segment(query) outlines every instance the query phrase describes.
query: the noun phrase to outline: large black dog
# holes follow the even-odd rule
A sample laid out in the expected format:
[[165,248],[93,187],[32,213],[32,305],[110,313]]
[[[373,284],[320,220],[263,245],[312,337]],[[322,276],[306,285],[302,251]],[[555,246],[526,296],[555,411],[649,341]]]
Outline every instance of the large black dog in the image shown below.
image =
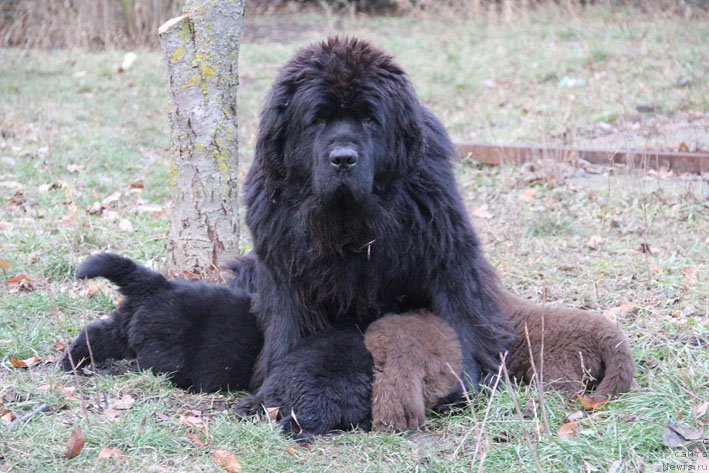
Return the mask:
[[78,269],[79,278],[105,277],[117,285],[125,297],[109,318],[96,321],[85,327],[74,341],[62,361],[63,369],[67,371],[88,365],[91,355],[97,363],[109,359],[137,359],[139,367],[159,373],[169,373],[172,381],[179,387],[195,391],[242,390],[247,388],[255,359],[262,346],[263,338],[255,317],[250,310],[251,299],[248,293],[234,285],[229,287],[183,280],[169,281],[159,274],[118,255],[103,253],[88,258]]
[[453,327],[463,348],[463,373],[475,388],[482,374],[497,371],[500,353],[505,351],[513,335],[499,298],[501,293],[495,273],[484,257],[457,190],[451,163],[455,150],[442,124],[419,101],[407,76],[391,57],[362,40],[334,38],[299,51],[280,71],[263,109],[254,162],[246,179],[247,224],[252,232],[258,267],[255,284],[259,297],[257,312],[265,331],[265,345],[257,361],[251,389],[259,387],[277,362],[298,346],[300,339],[336,324],[357,324],[363,328],[387,312],[399,312],[424,307],[439,315]]

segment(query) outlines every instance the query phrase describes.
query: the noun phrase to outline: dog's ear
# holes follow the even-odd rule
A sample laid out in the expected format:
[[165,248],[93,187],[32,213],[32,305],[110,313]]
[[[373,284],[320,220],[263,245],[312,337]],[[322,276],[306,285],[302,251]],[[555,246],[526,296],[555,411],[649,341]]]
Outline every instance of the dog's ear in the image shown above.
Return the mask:
[[397,65],[391,65],[391,69],[384,80],[380,84],[380,92],[383,96],[382,104],[386,107],[385,127],[398,158],[392,162],[401,168],[395,172],[405,172],[415,167],[422,154],[424,143],[424,135],[423,108],[415,94],[413,87],[405,73]]
[[280,180],[285,175],[283,166],[285,143],[288,126],[285,113],[288,103],[283,90],[274,87],[268,97],[261,115],[255,153],[255,162],[263,167],[267,176]]

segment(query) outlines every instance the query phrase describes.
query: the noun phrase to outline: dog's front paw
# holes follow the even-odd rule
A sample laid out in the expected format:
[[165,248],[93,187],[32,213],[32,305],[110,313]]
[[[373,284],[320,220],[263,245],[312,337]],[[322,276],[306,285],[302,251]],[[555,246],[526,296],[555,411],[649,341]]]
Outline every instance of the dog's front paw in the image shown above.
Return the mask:
[[79,346],[75,343],[72,347],[65,352],[61,361],[62,371],[69,372],[75,371],[80,374],[84,374],[82,368],[89,363],[89,359],[87,355],[82,354],[81,346]]
[[297,443],[310,443],[315,439],[315,434],[303,429],[295,416],[292,413],[285,416],[279,421],[279,425],[285,433],[293,438]]
[[243,418],[251,417],[260,413],[263,411],[262,400],[257,396],[253,395],[249,395],[239,400],[235,408],[235,412],[238,417]]
[[422,399],[402,399],[398,397],[390,396],[387,402],[380,401],[373,406],[372,419],[372,426],[373,430],[403,432],[409,430],[415,430],[425,422],[425,409]]

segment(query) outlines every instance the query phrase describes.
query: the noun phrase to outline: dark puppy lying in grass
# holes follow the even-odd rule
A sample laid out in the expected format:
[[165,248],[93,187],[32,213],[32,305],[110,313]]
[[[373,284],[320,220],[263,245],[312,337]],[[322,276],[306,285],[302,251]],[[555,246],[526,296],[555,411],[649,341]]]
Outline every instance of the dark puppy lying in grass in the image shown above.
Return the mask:
[[254,363],[263,343],[262,334],[250,309],[251,300],[249,294],[238,288],[181,280],[169,281],[161,275],[119,255],[105,253],[89,257],[78,269],[78,278],[104,277],[116,284],[125,297],[108,318],[96,321],[85,327],[74,341],[62,360],[63,370],[68,371],[91,364],[91,356],[96,363],[111,359],[137,359],[139,367],[158,373],[170,373],[171,380],[179,387],[193,391],[243,390],[248,386]]

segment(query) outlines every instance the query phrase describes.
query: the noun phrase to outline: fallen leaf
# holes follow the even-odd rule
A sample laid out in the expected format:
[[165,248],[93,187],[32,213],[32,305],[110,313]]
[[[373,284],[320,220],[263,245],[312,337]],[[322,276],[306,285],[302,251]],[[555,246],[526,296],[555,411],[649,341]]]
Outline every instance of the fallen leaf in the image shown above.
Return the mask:
[[489,219],[493,217],[493,216],[492,212],[491,214],[487,205],[482,205],[482,206],[475,208],[470,211],[470,214],[474,217],[484,219]]
[[133,228],[132,224],[129,220],[125,219],[121,219],[118,226],[120,230],[128,233],[132,233],[134,229]]
[[287,447],[286,450],[287,453],[298,461],[303,462],[305,461],[305,459],[299,456],[295,450],[291,447]]
[[181,414],[178,420],[181,425],[199,430],[204,429],[204,422],[199,411],[187,411],[187,414]]
[[100,450],[98,454],[97,459],[107,459],[114,458],[112,459],[122,460],[126,459],[126,455],[117,448],[111,448],[105,447]]
[[89,297],[94,297],[96,294],[101,293],[107,295],[111,293],[111,289],[108,283],[103,280],[98,281],[92,281],[85,286],[84,291],[85,295]]
[[72,386],[65,387],[61,387],[57,386],[54,388],[57,389],[61,392],[64,397],[65,400],[79,401],[80,400],[76,395],[76,388]]
[[624,463],[620,460],[615,460],[611,465],[608,470],[608,473],[616,473],[621,470],[620,469],[623,464]]
[[0,268],[4,270],[8,270],[10,269],[10,265],[9,262],[3,259],[0,259]]
[[124,394],[120,399],[115,399],[109,400],[109,404],[116,410],[128,410],[132,407],[135,402],[134,398],[128,394]]
[[117,69],[117,73],[123,73],[130,69],[137,58],[137,54],[134,52],[127,52],[124,56],[122,63]]
[[11,411],[7,410],[5,410],[0,416],[0,422],[1,424],[6,426],[10,426],[12,422],[16,419],[16,417]]
[[56,340],[52,347],[54,348],[60,352],[64,352],[66,349],[66,340],[62,338],[57,340]]
[[121,418],[121,414],[116,410],[111,408],[107,408],[102,411],[102,413],[106,418],[108,420],[111,422],[115,423],[119,422]]
[[557,434],[559,438],[566,439],[575,438],[580,427],[579,422],[573,421],[575,422],[568,422],[564,424],[558,429]]
[[599,399],[589,395],[582,395],[584,396],[579,395],[578,398],[584,410],[597,410],[601,408],[608,402],[608,398],[603,398]]
[[198,435],[189,433],[185,437],[198,447],[201,448],[205,446],[205,444],[200,438]]
[[96,201],[90,206],[88,210],[87,210],[89,214],[93,215],[97,215],[101,214],[104,208],[102,204],[100,202]]
[[71,459],[77,456],[81,451],[84,445],[85,441],[84,435],[79,427],[76,427],[72,432],[65,451],[65,456],[67,459]]
[[230,473],[241,473],[241,465],[234,454],[228,451],[224,450],[212,450],[211,452],[213,456],[221,468]]
[[131,188],[140,189],[144,189],[144,184],[142,180],[140,179],[138,179],[131,181],[130,184],[129,184]]
[[55,222],[59,225],[67,225],[73,223],[76,219],[77,210],[77,206],[73,204],[69,206],[69,213],[64,216],[60,219]]
[[664,446],[673,447],[682,447],[702,438],[703,434],[703,430],[693,429],[690,427],[673,420],[669,420],[667,428],[662,438]]
[[599,471],[599,469],[595,467],[586,461],[584,461],[583,469],[584,473],[593,473]]
[[280,407],[269,407],[265,408],[267,419],[271,422],[276,422],[278,414],[280,410]]
[[638,305],[633,302],[625,301],[620,306],[608,309],[603,312],[603,315],[612,319],[615,319],[621,317],[625,317],[636,314],[640,309]]
[[121,199],[120,198],[121,196],[120,192],[114,192],[102,200],[101,204],[106,207],[110,204],[116,202]]
[[601,236],[597,235],[592,235],[589,239],[587,243],[588,247],[593,250],[597,250],[601,248],[605,241]]
[[46,193],[52,190],[55,190],[63,188],[66,185],[62,182],[58,181],[50,184],[43,184],[38,186],[38,190],[42,193]]
[[29,368],[35,366],[41,362],[41,358],[37,355],[33,356],[33,357],[22,360],[17,359],[13,356],[10,360],[13,367],[18,368]]
[[34,277],[25,273],[20,273],[8,279],[8,283],[12,285],[20,285],[24,283],[31,284],[34,282]]
[[702,404],[693,406],[693,415],[697,422],[704,424],[709,423],[709,417],[705,417],[709,408],[709,402],[703,402]]
[[519,199],[523,201],[529,202],[535,200],[538,190],[535,188],[527,188],[520,193]]
[[155,417],[159,420],[166,422],[168,422],[172,420],[172,417],[169,416],[161,412],[157,412],[156,414],[155,412]]
[[565,419],[569,422],[576,422],[582,419],[583,419],[584,415],[585,415],[583,411],[577,411],[568,415]]

